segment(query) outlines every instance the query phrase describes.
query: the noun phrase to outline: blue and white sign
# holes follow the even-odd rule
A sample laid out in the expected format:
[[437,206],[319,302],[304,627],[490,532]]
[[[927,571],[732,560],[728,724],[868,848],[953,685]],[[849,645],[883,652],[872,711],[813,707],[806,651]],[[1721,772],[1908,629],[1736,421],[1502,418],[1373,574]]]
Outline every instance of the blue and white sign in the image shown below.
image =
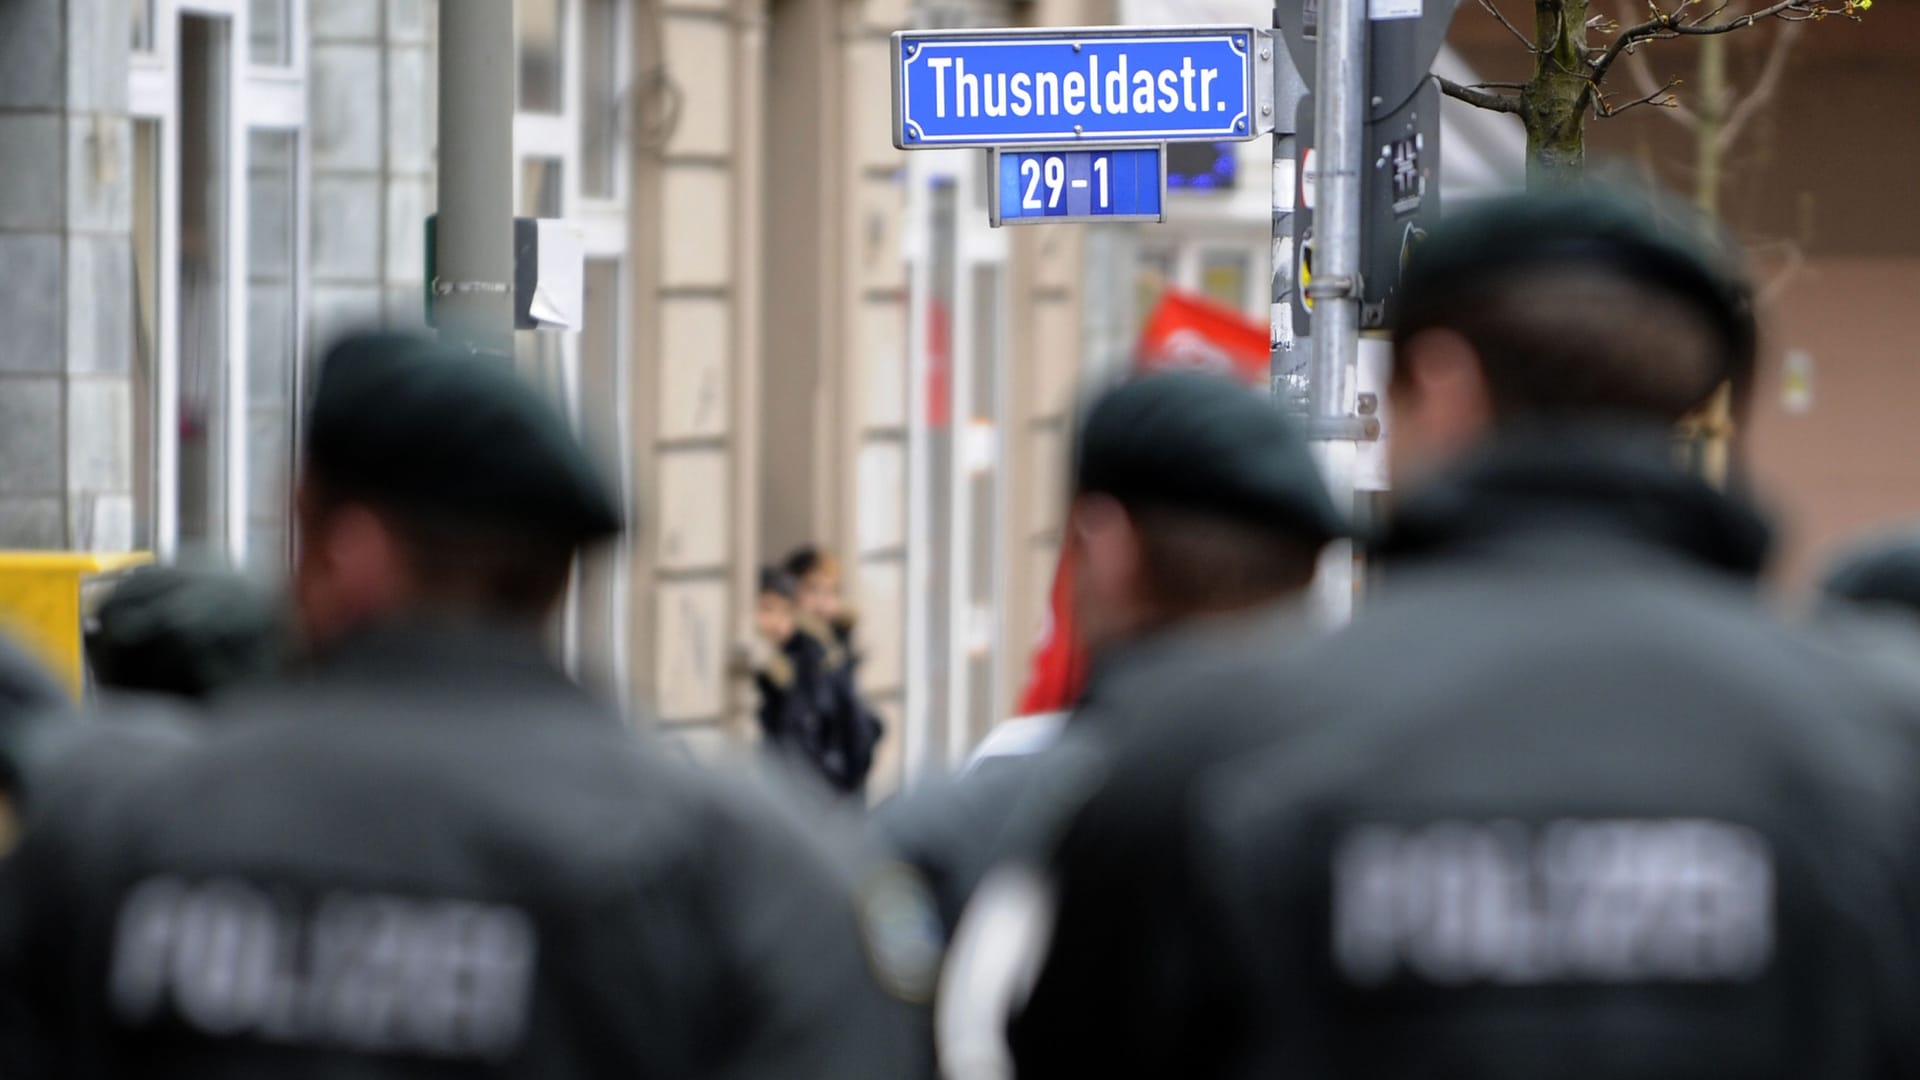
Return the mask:
[[1270,69],[1256,51],[1272,47],[1251,27],[1108,28],[1063,30],[905,31],[894,33],[894,143],[901,149],[971,146],[1239,140],[1271,128],[1258,113],[1262,72]]
[[1164,221],[1165,189],[1164,150],[1159,146],[1080,150],[1014,149],[994,152],[996,183],[990,195],[990,222],[993,226],[1076,221]]

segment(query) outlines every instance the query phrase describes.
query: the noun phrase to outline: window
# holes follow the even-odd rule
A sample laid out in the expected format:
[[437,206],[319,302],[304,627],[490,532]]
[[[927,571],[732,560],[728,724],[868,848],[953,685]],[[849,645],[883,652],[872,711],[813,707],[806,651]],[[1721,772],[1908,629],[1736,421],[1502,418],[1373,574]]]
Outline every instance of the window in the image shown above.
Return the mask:
[[134,513],[133,544],[136,549],[151,549],[157,537],[157,434],[155,427],[161,328],[159,314],[161,171],[160,123],[147,118],[133,123],[132,225],[134,317],[130,363],[133,428],[132,448]]
[[563,55],[564,0],[516,0],[519,77],[519,109],[529,112],[556,114],[563,111],[564,64]]
[[1145,328],[1164,292],[1175,284],[1177,272],[1177,253],[1168,249],[1141,249],[1136,258],[1135,287],[1135,313],[1138,323],[1136,334]]
[[[581,433],[607,478],[625,498],[623,475],[624,390],[621,364],[619,314],[621,309],[619,261],[594,258],[585,263],[585,324],[579,339]],[[624,651],[624,583],[621,568],[625,555],[620,544],[605,544],[580,560],[576,582],[575,634],[580,675],[588,682],[618,695],[621,679],[620,658]]]
[[583,12],[580,115],[581,194],[596,198],[614,198],[617,194],[617,161],[616,136],[620,105],[618,59],[620,40],[618,6],[614,0],[586,0]]
[[1203,255],[1200,286],[1205,294],[1219,304],[1237,310],[1245,310],[1248,287],[1250,259],[1246,253],[1233,251],[1209,251]]
[[562,186],[563,166],[559,158],[523,158],[519,206],[519,215],[541,218],[558,218],[562,216],[564,204]]
[[225,20],[187,15],[180,22],[177,117],[179,126],[178,315],[175,334],[178,372],[174,422],[177,426],[177,548],[184,557],[218,558],[226,549],[228,442],[227,408],[228,354],[228,157],[229,105],[226,80],[229,27]]
[[297,352],[296,320],[297,134],[291,131],[255,130],[248,137],[247,352],[248,562],[253,570],[271,575],[284,569],[288,553],[289,485],[292,463],[295,372]]
[[154,21],[153,0],[130,0],[130,33],[132,49],[137,52],[151,51],[154,47],[153,33]]
[[250,0],[249,60],[254,64],[265,66],[287,66],[291,61],[291,30],[289,12],[290,0]]

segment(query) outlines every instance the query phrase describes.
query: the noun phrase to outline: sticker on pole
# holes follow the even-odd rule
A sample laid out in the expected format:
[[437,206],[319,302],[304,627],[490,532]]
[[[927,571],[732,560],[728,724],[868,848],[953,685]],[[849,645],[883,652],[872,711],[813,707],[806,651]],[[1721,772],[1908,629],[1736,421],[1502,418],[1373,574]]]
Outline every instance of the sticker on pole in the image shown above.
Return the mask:
[[1404,19],[1419,19],[1423,13],[1422,0],[1368,0],[1368,16],[1370,20],[1378,21]]
[[1308,146],[1300,159],[1300,181],[1299,185],[1300,205],[1306,209],[1314,209],[1317,183],[1317,158],[1315,149]]
[[1309,290],[1312,279],[1312,268],[1314,243],[1310,229],[1299,246],[1295,286],[1296,291],[1304,310],[1311,312],[1313,304]]

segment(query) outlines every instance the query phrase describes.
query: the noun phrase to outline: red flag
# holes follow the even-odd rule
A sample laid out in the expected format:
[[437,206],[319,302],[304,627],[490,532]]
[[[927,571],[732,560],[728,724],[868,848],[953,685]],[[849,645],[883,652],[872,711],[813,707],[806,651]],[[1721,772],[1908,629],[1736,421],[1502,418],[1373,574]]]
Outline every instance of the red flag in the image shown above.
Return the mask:
[[[1178,367],[1198,367],[1231,375],[1253,386],[1266,386],[1270,360],[1269,330],[1236,311],[1188,293],[1166,290],[1143,331],[1135,356],[1134,370],[1143,372]],[[1068,709],[1078,700],[1086,676],[1086,657],[1076,637],[1073,616],[1073,588],[1070,549],[1063,545],[1052,585],[1047,625],[1034,649],[1029,678],[1019,701],[1019,713],[1025,715]]]
[[1074,632],[1070,548],[1063,545],[1052,584],[1048,619],[1034,650],[1029,678],[1018,705],[1020,716],[1065,710],[1075,703],[1084,685],[1086,658]]
[[1229,375],[1256,387],[1268,384],[1271,351],[1270,328],[1250,320],[1243,313],[1192,294],[1170,289],[1163,292],[1144,329],[1136,350],[1135,369],[1143,371],[1177,367],[1197,367]]

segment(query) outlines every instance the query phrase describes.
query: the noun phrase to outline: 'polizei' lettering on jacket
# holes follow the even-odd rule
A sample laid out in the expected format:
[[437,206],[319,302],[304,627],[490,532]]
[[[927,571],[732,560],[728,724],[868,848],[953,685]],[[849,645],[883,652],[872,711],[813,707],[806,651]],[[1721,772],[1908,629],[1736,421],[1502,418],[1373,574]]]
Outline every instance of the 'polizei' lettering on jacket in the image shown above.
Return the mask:
[[1333,948],[1336,970],[1352,985],[1377,986],[1403,973],[1440,985],[1737,981],[1754,978],[1766,968],[1774,949],[1774,868],[1765,839],[1749,827],[1709,820],[1628,820],[1556,820],[1537,826],[1511,821],[1439,821],[1409,826],[1378,824],[1357,826],[1340,835],[1333,854]]
[[520,908],[460,900],[342,892],[328,893],[309,909],[242,879],[222,877],[195,883],[171,876],[155,876],[134,887],[119,909],[108,991],[115,1016],[128,1026],[149,1026],[171,1014],[202,1035],[371,1053],[411,1053],[445,1058],[499,1060],[517,1048],[526,1029],[536,950],[534,923]]
[[969,73],[963,57],[940,57],[927,60],[927,67],[934,72],[935,116],[954,118],[1052,116],[1092,114],[1133,115],[1180,112],[1228,112],[1240,109],[1242,104],[1215,98],[1213,85],[1220,77],[1219,67],[1195,67],[1191,56],[1183,56],[1178,68],[1131,70],[1126,56],[1119,57],[1114,67],[1102,73],[1098,55],[1088,54],[1085,71],[1057,71]]

